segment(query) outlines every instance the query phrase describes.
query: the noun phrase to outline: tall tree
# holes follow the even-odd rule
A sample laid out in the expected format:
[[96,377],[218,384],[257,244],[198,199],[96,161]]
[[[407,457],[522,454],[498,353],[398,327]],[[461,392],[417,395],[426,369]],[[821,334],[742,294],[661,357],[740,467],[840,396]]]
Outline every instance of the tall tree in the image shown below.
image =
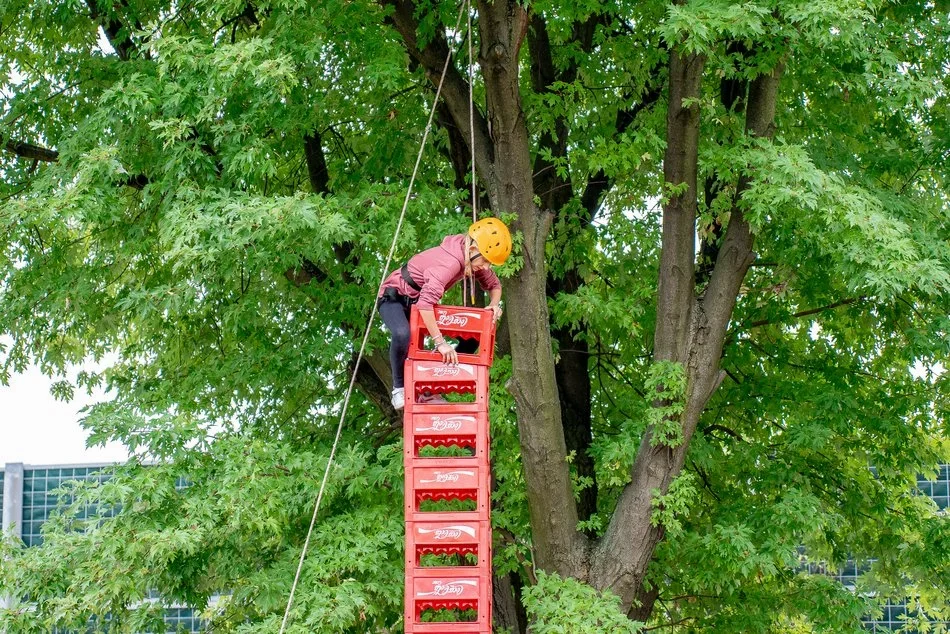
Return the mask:
[[[470,164],[486,207],[512,222],[519,248],[505,270],[505,354],[493,371],[497,629],[635,630],[638,623],[720,631],[853,631],[881,599],[915,597],[919,618],[945,618],[950,525],[913,491],[918,477],[950,459],[946,438],[950,265],[948,79],[950,17],[945,3],[659,1],[598,3],[493,1],[472,4],[478,77],[471,87],[463,53],[448,65],[431,146],[399,245],[402,256],[466,226]],[[123,465],[108,486],[72,490],[73,510],[94,503],[106,515],[78,525],[70,511],[51,524],[42,549],[7,552],[3,584],[31,601],[0,615],[15,631],[43,631],[109,615],[111,625],[135,632],[154,622],[163,600],[205,607],[213,591],[230,591],[207,616],[221,631],[272,631],[283,608],[358,342],[395,226],[431,100],[450,51],[465,51],[465,33],[454,30],[457,4],[418,0],[331,0],[319,3],[43,3],[15,0],[0,15],[4,71],[0,317],[5,333],[4,376],[33,361],[55,376],[84,359],[115,355],[109,369],[58,383],[58,393],[104,384],[115,396],[84,419],[97,440],[117,439],[160,466]],[[388,631],[400,614],[398,419],[388,405],[384,333],[377,330],[358,374],[360,388],[293,615],[298,631]],[[857,592],[809,571],[811,561],[833,569],[851,557],[863,564]],[[151,587],[162,601],[144,604]]]

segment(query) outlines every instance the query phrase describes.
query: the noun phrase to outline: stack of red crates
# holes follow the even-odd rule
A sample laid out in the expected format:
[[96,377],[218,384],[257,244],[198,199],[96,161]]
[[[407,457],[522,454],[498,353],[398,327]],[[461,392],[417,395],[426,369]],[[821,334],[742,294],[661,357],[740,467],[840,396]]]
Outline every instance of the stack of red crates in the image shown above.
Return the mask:
[[[410,345],[405,374],[405,443],[404,448],[406,545],[405,634],[490,634],[492,589],[488,412],[488,369],[492,363],[495,333],[491,310],[437,305],[433,309],[442,334],[447,337],[477,339],[480,345],[476,354],[460,354],[458,367],[443,364],[439,353],[425,349],[426,328],[414,306],[410,318]],[[418,396],[422,394],[474,394],[474,401],[441,403],[416,403]],[[447,457],[422,457],[438,447],[458,447],[470,455]]]

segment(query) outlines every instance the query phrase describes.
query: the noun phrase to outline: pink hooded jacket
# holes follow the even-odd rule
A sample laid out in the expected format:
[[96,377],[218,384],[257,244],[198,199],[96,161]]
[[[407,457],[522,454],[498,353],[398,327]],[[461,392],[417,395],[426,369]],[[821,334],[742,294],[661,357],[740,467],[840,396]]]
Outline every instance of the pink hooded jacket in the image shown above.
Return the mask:
[[[465,234],[457,234],[446,236],[440,245],[417,254],[408,260],[407,267],[412,278],[422,290],[417,292],[404,280],[398,268],[388,276],[381,286],[378,297],[381,297],[387,287],[395,288],[401,295],[411,298],[418,298],[417,304],[420,309],[430,310],[439,302],[446,291],[462,279],[465,268]],[[491,269],[484,269],[474,273],[474,277],[486,292],[501,287],[500,280]]]

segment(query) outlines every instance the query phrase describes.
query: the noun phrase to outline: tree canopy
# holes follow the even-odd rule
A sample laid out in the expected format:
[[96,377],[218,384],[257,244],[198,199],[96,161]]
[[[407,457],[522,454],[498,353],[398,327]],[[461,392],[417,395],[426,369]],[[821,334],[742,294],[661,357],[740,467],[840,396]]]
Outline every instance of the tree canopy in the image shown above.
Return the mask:
[[[76,485],[37,549],[7,544],[0,559],[0,587],[19,600],[0,619],[11,633],[101,625],[123,633],[158,629],[163,605],[195,605],[218,632],[277,632],[346,389],[445,59],[454,52],[397,252],[402,259],[467,226],[472,206],[507,219],[516,233],[516,253],[502,269],[506,308],[492,380],[496,632],[611,632],[661,626],[680,632],[858,632],[887,598],[912,598],[911,621],[950,620],[950,523],[931,501],[915,493],[916,479],[950,460],[947,362],[950,357],[950,8],[945,0],[476,1],[471,8],[477,67],[469,87],[465,31],[454,28],[460,5],[429,0],[7,1],[0,10],[0,329],[0,379],[34,362],[59,381],[57,396],[105,385],[115,397],[86,413],[93,441],[121,440],[136,456],[103,485]],[[289,632],[401,632],[402,549],[400,419],[390,406],[386,332],[375,326],[293,611]],[[852,590],[808,566],[834,570],[850,559],[863,570]],[[107,369],[66,377],[71,364],[107,358]],[[479,200],[472,202],[469,175],[474,162]]]

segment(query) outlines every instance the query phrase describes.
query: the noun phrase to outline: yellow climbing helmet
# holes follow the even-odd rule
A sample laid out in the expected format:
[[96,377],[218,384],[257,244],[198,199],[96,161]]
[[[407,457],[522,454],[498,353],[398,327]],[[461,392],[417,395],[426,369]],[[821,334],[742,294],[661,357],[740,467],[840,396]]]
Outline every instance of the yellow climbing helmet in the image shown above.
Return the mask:
[[487,217],[475,222],[469,227],[468,235],[475,243],[480,254],[489,262],[494,265],[501,265],[507,260],[512,248],[511,236],[508,227],[499,219],[492,217]]

